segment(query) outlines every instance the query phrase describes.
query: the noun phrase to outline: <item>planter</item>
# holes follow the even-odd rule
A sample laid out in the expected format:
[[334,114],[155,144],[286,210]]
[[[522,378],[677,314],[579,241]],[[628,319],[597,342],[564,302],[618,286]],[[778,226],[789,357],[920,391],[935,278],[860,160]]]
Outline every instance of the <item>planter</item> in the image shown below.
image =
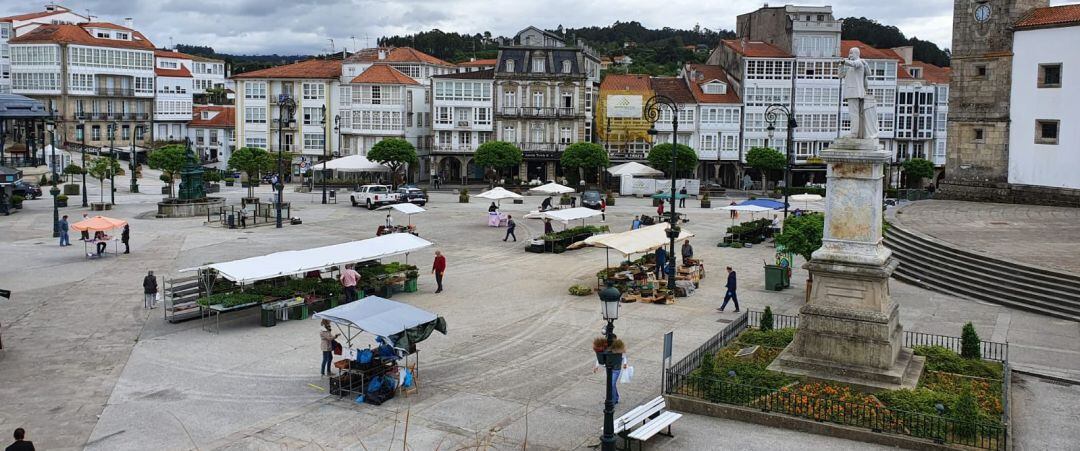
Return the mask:
[[258,197],[243,197],[242,200],[242,205],[256,204],[260,203],[260,198]]
[[571,200],[568,198],[560,198],[559,205],[561,206],[565,205],[569,205],[571,204]]
[[605,199],[605,202],[607,206],[614,206],[616,203],[616,201],[614,197],[610,197]]
[[112,206],[108,203],[100,202],[92,202],[91,205],[91,210],[94,211],[101,211],[110,210]]
[[11,205],[16,209],[22,209],[23,207],[23,203],[19,203]]
[[64,185],[63,190],[64,194],[69,196],[76,195],[80,195],[80,185],[71,183]]
[[59,198],[56,202],[57,207],[61,207],[60,208],[69,206],[68,205],[68,200],[59,200]]
[[215,193],[220,192],[220,184],[211,184],[205,189],[206,193]]
[[700,207],[703,208],[711,208],[711,201],[707,200],[703,200],[701,201],[700,202]]
[[411,278],[406,280],[404,291],[410,293],[418,291],[417,284],[417,278]]
[[232,187],[234,186],[234,182],[232,181],[226,181],[225,184],[226,187]]
[[459,195],[459,203],[469,203],[469,199],[468,195]]
[[524,200],[522,199],[513,199],[513,204],[523,204],[524,202]]
[[163,186],[165,187],[161,187],[161,194],[167,196],[171,194],[171,191],[169,187],[167,186]]

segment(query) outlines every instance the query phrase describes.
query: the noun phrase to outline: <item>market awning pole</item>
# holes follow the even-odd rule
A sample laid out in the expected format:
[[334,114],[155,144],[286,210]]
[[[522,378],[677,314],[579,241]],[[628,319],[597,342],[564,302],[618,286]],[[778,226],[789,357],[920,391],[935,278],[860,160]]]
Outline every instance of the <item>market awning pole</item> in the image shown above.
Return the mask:
[[610,248],[605,247],[606,267],[609,268],[610,268],[610,258],[609,256],[610,252]]

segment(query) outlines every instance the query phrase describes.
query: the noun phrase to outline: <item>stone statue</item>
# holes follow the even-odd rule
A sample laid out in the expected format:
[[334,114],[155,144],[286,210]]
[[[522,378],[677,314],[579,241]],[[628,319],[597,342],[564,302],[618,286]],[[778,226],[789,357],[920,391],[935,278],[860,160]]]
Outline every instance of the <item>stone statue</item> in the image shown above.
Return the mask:
[[876,108],[874,96],[868,92],[868,78],[871,69],[866,61],[861,59],[859,48],[854,47],[850,50],[848,58],[841,61],[840,75],[843,83],[843,97],[848,103],[848,110],[851,123],[850,133],[846,137],[860,139],[876,139],[878,134]]

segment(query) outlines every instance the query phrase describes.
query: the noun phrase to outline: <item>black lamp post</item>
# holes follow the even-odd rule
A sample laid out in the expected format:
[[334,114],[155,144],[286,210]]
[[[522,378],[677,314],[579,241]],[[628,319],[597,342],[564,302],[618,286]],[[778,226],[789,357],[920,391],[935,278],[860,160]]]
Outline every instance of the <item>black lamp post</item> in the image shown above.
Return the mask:
[[[320,122],[324,131],[323,167],[322,178],[322,204],[327,204],[327,190],[325,172],[326,161],[329,159],[328,148],[329,136],[325,135],[326,129],[326,108],[324,104],[320,108],[321,113]],[[335,130],[337,127],[337,118],[335,118]],[[314,171],[312,171],[313,175]]]
[[55,122],[54,115],[50,113],[50,117],[46,121],[46,127],[49,134],[52,156],[51,167],[52,171],[51,178],[52,185],[50,192],[53,198],[53,213],[54,219],[53,238],[59,237],[61,233],[59,225],[58,198],[60,191],[57,185],[58,179],[56,168],[57,162],[56,158],[55,139]]
[[[117,123],[114,121],[109,124],[110,155],[107,157],[111,159],[116,155],[115,142],[115,135],[117,131]],[[109,179],[110,177],[110,203],[115,206],[115,196],[114,175],[115,175],[110,162]]]
[[787,124],[786,153],[786,160],[784,178],[784,220],[788,215],[792,165],[793,159],[794,137],[794,129],[798,126],[791,109],[787,105],[779,104],[771,104],[766,109],[764,117],[768,126],[767,128],[770,144],[778,116],[782,114],[786,119]]
[[81,162],[82,168],[81,172],[82,180],[81,184],[82,198],[82,208],[88,207],[88,203],[86,177],[87,170],[86,161],[86,140],[87,130],[86,121],[83,119],[79,119],[79,123],[81,131]]
[[668,268],[661,268],[668,276],[667,288],[674,296],[675,284],[675,258],[676,252],[675,243],[680,231],[677,223],[676,206],[676,189],[678,142],[678,124],[679,104],[669,97],[661,95],[655,95],[647,100],[644,106],[644,116],[651,124],[648,134],[655,137],[658,133],[654,124],[660,119],[661,113],[665,108],[671,112],[672,136],[671,169],[670,167],[671,186],[669,198],[671,206],[670,211],[669,227],[667,234],[670,241],[670,248],[668,254]]
[[278,172],[278,181],[274,188],[277,192],[276,201],[276,228],[282,228],[282,212],[284,177],[283,161],[284,133],[285,126],[292,121],[296,106],[295,101],[290,97],[288,93],[283,93],[278,96],[279,113]]
[[136,171],[138,166],[136,148],[135,144],[136,136],[142,125],[137,123],[132,125],[131,134],[131,141],[130,164],[131,175],[130,188],[130,193],[138,193],[139,191],[136,176]]
[[622,354],[611,352],[614,339],[614,322],[618,317],[619,306],[622,295],[620,291],[608,283],[607,287],[598,293],[601,302],[602,314],[603,318],[606,322],[605,335],[607,342],[606,348],[597,355],[599,363],[604,364],[606,376],[606,392],[604,414],[603,434],[601,438],[601,451],[616,451],[616,437],[614,431],[614,419],[613,374],[614,369],[622,364]]

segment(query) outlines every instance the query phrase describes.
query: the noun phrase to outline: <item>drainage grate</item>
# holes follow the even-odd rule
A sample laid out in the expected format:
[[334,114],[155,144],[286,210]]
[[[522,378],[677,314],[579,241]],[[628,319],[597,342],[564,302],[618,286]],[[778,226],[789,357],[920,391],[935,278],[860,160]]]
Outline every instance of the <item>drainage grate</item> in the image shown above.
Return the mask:
[[1007,222],[993,221],[988,223],[991,225],[1009,225],[1009,223]]

